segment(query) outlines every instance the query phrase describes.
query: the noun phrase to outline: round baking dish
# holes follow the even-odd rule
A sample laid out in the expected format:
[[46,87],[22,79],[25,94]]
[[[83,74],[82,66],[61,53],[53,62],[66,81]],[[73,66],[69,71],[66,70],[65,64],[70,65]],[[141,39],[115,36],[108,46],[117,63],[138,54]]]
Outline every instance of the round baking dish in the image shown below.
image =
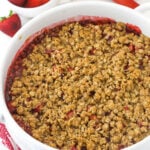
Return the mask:
[[[59,23],[62,21],[67,21],[68,18],[72,18],[78,16],[95,16],[106,17],[114,19],[114,20],[132,24],[139,26],[144,34],[148,36],[150,36],[150,29],[149,31],[150,22],[149,20],[139,13],[129,8],[110,3],[103,2],[99,2],[90,1],[86,2],[76,2],[56,7],[44,13],[33,19],[24,26],[21,29],[17,34],[13,37],[8,49],[1,55],[1,62],[2,62],[0,70],[1,74],[0,75],[0,97],[1,99],[0,104],[2,109],[4,121],[9,132],[12,137],[16,143],[20,146],[22,150],[51,150],[55,149],[47,145],[40,142],[32,137],[23,130],[15,121],[12,117],[6,105],[4,93],[5,91],[5,82],[8,69],[15,55],[18,50],[29,36],[30,36],[36,32],[47,26]],[[145,150],[149,150],[150,144],[150,137],[146,137],[145,139],[138,143],[132,146],[127,148],[127,149],[134,150],[139,150],[143,149]]]
[[150,3],[149,2],[145,2],[147,3],[142,4],[135,8],[136,11],[137,9],[137,11],[142,13],[143,14],[147,17],[149,18],[150,16]]

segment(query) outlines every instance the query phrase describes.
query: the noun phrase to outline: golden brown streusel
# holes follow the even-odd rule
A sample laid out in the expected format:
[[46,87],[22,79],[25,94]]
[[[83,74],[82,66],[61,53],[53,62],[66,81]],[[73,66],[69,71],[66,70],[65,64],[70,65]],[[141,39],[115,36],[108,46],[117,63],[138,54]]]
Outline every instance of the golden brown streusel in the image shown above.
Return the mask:
[[104,24],[72,22],[64,24],[60,27],[55,27],[52,32],[51,29],[40,39],[28,49],[31,51],[22,61],[20,66],[21,70],[12,80],[10,89],[6,94],[9,98],[8,106],[16,121],[29,133],[35,138],[53,147],[64,150],[118,150],[138,142],[150,134],[150,39],[144,35],[132,32],[128,32],[126,24],[118,22]]

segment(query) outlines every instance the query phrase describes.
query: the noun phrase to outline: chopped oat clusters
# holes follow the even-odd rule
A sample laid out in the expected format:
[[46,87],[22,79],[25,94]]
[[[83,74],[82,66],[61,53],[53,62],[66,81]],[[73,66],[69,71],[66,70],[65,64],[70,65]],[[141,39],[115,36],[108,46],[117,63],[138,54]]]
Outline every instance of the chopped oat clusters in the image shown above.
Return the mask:
[[6,84],[6,98],[8,107],[14,118],[22,128],[35,138],[44,143],[48,144],[49,146],[63,150],[119,150],[134,144],[143,139],[150,134],[150,39],[141,33],[130,30],[125,23],[117,22],[100,23],[92,21],[81,21],[77,22],[72,22],[63,24],[52,29],[46,29],[23,49],[10,67]]

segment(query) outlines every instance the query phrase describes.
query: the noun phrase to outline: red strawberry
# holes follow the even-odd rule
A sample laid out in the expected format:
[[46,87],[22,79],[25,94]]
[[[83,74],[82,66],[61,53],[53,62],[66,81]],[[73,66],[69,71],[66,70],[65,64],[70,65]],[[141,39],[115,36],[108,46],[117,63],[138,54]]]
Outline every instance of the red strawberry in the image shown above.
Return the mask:
[[8,35],[12,37],[21,27],[21,21],[18,15],[17,14],[13,14],[11,10],[10,13],[8,17],[1,17],[0,20],[0,31],[1,31]]
[[39,6],[44,4],[48,2],[50,0],[28,0],[25,5],[25,7],[30,8]]
[[115,2],[119,4],[127,6],[133,8],[137,7],[139,4],[134,0],[112,0]]
[[25,4],[27,0],[8,0],[15,5],[16,5],[21,7],[25,5],[23,4]]

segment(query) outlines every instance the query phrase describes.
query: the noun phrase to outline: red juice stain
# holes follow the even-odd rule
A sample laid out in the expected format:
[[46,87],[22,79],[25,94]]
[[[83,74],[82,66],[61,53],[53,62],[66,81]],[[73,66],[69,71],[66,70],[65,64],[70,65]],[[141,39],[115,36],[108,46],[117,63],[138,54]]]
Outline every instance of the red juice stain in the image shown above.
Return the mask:
[[138,26],[131,24],[127,23],[126,26],[126,32],[130,33],[134,33],[138,35],[139,35],[143,32],[141,30]]

